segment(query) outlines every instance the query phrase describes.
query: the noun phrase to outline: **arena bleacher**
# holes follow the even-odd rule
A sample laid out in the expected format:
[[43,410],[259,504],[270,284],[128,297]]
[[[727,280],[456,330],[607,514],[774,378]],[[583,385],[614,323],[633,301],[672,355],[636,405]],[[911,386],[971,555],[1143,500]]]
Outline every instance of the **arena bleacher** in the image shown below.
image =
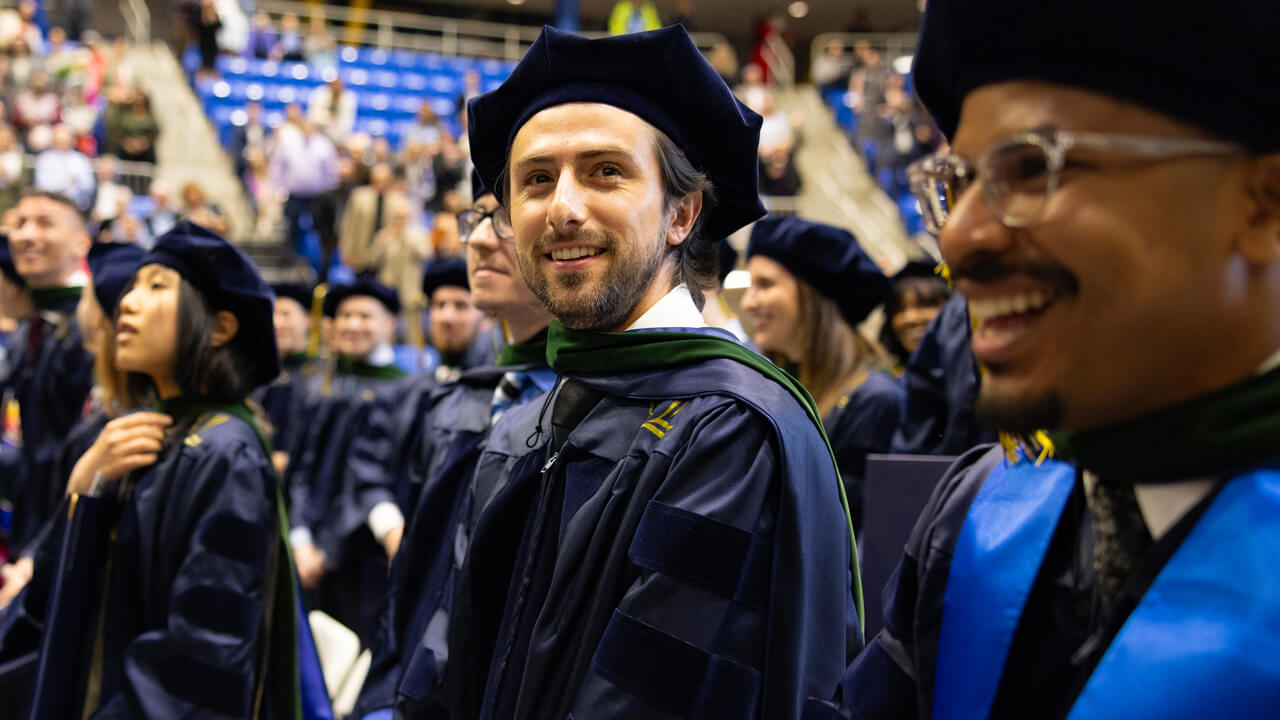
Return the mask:
[[342,46],[337,54],[337,68],[316,68],[304,62],[282,62],[224,55],[218,58],[216,65],[222,79],[196,78],[199,56],[193,48],[182,59],[202,104],[214,124],[224,145],[228,144],[232,127],[246,123],[245,105],[250,101],[263,104],[265,125],[274,129],[284,121],[286,106],[295,102],[305,106],[310,92],[337,77],[358,96],[356,131],[387,139],[396,150],[424,102],[428,102],[454,136],[462,132],[454,113],[466,72],[473,71],[479,75],[484,92],[494,88],[509,74],[513,63],[487,58],[464,57],[366,47]]

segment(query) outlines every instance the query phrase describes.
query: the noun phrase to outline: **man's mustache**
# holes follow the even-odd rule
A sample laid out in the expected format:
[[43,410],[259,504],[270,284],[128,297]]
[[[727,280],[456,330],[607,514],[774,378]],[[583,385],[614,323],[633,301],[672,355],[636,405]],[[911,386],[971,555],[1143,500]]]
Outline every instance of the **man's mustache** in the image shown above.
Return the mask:
[[558,233],[551,230],[538,237],[531,251],[536,255],[546,254],[551,245],[566,243],[576,243],[611,250],[617,246],[617,241],[615,237],[608,233],[592,230],[582,230],[571,233]]
[[950,276],[953,281],[967,280],[979,284],[991,283],[1017,276],[1029,277],[1047,284],[1063,294],[1077,294],[1079,285],[1077,279],[1071,272],[1056,264],[1039,262],[1026,262],[1010,263],[991,253],[979,253],[968,259],[964,263],[950,266]]

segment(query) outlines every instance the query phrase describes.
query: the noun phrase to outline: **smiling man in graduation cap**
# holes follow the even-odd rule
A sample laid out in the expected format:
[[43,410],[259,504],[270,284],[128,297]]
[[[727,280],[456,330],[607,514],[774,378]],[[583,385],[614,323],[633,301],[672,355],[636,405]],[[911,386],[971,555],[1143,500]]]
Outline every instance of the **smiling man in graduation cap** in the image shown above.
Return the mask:
[[[461,698],[462,714],[493,718],[795,718],[807,697],[832,691],[843,660],[859,647],[851,535],[837,472],[811,399],[793,379],[722,331],[706,328],[699,312],[703,289],[716,283],[715,241],[763,215],[755,181],[760,118],[738,102],[679,26],[640,34],[591,41],[547,27],[501,87],[470,103],[470,140],[478,172],[509,210],[520,268],[533,291],[554,316],[546,349],[553,368],[565,378],[529,440],[542,448],[517,462],[502,483],[527,489],[529,511],[504,613],[491,628],[475,617],[471,649],[492,642],[492,664],[477,661],[449,678],[488,667],[469,679],[478,695]],[[473,545],[472,565],[486,562]]]
[[[1280,577],[1273,562],[1280,539],[1280,194],[1280,97],[1271,88],[1280,76],[1280,8],[1268,1],[1224,0],[1199,13],[1154,11],[1148,2],[929,0],[914,67],[917,92],[950,141],[950,152],[924,158],[910,169],[912,183],[973,322],[972,350],[982,372],[976,407],[980,419],[1015,434],[1048,428],[1054,461],[1023,450],[1008,458],[998,449],[968,453],[943,480],[914,531],[886,596],[885,629],[856,661],[842,688],[855,718],[1274,718],[1280,698]],[[1208,54],[1185,51],[1228,36]]]
[[79,210],[68,197],[55,193],[29,189],[17,204],[17,226],[8,237],[15,270],[26,281],[34,312],[22,320],[14,334],[18,342],[10,344],[12,368],[1,389],[19,404],[21,430],[20,463],[11,477],[3,478],[13,503],[14,514],[10,548],[19,552],[57,508],[59,489],[46,482],[61,445],[69,430],[80,420],[92,382],[92,357],[83,349],[81,332],[74,313],[87,278],[81,267],[92,243]]

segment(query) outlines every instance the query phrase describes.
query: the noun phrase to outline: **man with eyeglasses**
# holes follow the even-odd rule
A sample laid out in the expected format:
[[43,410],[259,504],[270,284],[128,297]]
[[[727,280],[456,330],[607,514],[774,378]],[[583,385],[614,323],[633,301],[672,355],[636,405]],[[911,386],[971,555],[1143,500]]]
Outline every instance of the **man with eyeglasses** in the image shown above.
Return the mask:
[[[1280,102],[1272,87],[1280,69],[1280,11],[1274,3],[1225,0],[1198,14],[1131,2],[930,0],[913,69],[917,92],[951,142],[950,151],[915,163],[910,178],[959,293],[968,299],[973,329],[971,348],[983,375],[975,410],[983,421],[1024,440],[1020,447],[972,451],[951,468],[922,515],[886,593],[885,629],[851,666],[842,683],[844,709],[813,717],[898,718],[1274,718],[1280,705],[1280,576],[1274,564],[1280,538],[1280,129]],[[1208,38],[1224,38],[1211,55],[1190,52]]]
[[[446,717],[447,709],[442,683],[449,656],[447,630],[453,611],[454,589],[475,513],[476,488],[516,457],[530,452],[523,442],[533,430],[538,402],[555,384],[556,377],[546,364],[546,329],[552,317],[534,296],[519,272],[509,217],[473,174],[474,206],[458,214],[459,234],[466,247],[467,276],[474,305],[497,319],[508,342],[494,366],[465,371],[455,382],[408,394],[399,406],[376,411],[353,445],[347,476],[357,506],[375,511],[386,502],[402,509],[409,522],[394,533],[399,552],[393,552],[389,601],[383,606],[371,666],[352,717]],[[521,408],[531,405],[534,418],[521,421]]]

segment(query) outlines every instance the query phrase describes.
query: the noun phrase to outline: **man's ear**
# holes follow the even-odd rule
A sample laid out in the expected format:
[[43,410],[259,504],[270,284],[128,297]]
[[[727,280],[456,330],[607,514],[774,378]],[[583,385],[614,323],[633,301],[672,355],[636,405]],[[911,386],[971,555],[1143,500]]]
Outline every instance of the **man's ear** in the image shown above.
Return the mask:
[[77,258],[83,259],[88,256],[89,251],[93,244],[93,240],[87,230],[79,230],[73,246]]
[[1237,250],[1251,263],[1270,263],[1280,258],[1280,152],[1254,158],[1245,178],[1248,201],[1248,224],[1244,232],[1237,241]]
[[396,335],[397,315],[388,311],[386,314],[386,337],[388,342],[394,342]]
[[235,336],[238,331],[238,319],[232,312],[225,311],[218,311],[214,317],[214,326],[211,338],[211,343],[213,347],[220,347],[226,344]]
[[703,192],[695,191],[687,194],[679,200],[671,210],[666,236],[667,245],[675,246],[683,244],[691,232],[703,208]]

